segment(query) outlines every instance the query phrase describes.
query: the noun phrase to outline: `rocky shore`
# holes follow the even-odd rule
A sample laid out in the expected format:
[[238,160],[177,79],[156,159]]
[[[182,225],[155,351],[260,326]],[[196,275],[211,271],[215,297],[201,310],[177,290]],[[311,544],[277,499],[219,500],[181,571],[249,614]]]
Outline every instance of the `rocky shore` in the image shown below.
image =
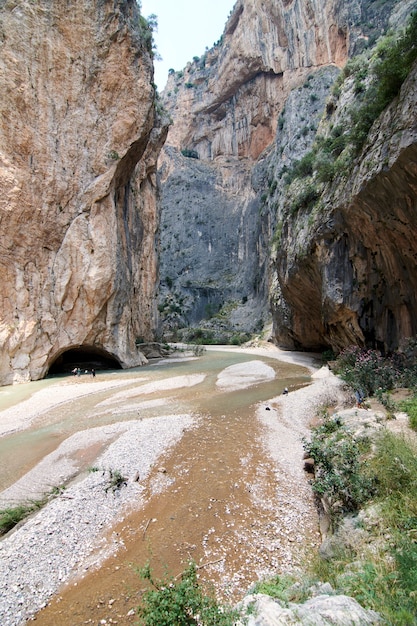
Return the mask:
[[[52,473],[63,478],[75,470],[69,461],[72,449],[77,449],[81,437],[84,446],[99,441],[106,444],[104,452],[97,458],[91,471],[82,475],[37,513],[19,526],[0,542],[0,583],[2,590],[0,601],[0,623],[4,626],[21,626],[44,606],[65,582],[100,564],[105,557],[121,548],[120,536],[108,535],[109,529],[134,507],[139,508],[144,500],[143,482],[162,454],[178,442],[186,429],[194,428],[199,416],[187,414],[171,414],[143,420],[137,419],[89,429],[71,436],[51,455],[44,460],[40,471],[45,475]],[[278,396],[258,405],[257,417],[263,425],[264,445],[275,465],[275,471],[285,476],[285,492],[282,499],[291,498],[291,507],[305,507],[305,502],[312,498],[300,463],[293,460],[302,456],[302,438],[308,434],[310,424],[320,404],[342,405],[346,396],[341,382],[325,368],[314,368],[312,358],[268,349],[250,349],[251,354],[266,354],[270,357],[290,359],[299,364],[308,365],[312,372],[312,384],[285,395]],[[40,409],[39,402],[35,411],[33,399],[21,404],[19,427],[24,428],[25,419],[29,422]],[[8,411],[0,412],[0,424],[10,424],[10,411],[19,414],[19,405]],[[302,529],[291,527],[299,522],[289,516],[286,522],[288,533],[302,533]],[[60,396],[55,389],[55,394],[43,394],[50,406],[52,396],[59,403]],[[13,486],[1,495],[2,502],[13,497]],[[191,376],[186,380],[175,380],[172,385],[197,383]],[[107,404],[111,407],[117,400],[117,385],[114,397]],[[253,371],[255,379],[260,373]],[[98,391],[95,386],[90,393]]]
[[[184,429],[192,426],[193,418],[188,415],[166,416],[161,418],[104,426],[105,434],[116,438],[97,461],[97,471],[93,471],[81,480],[72,485],[19,527],[0,543],[0,623],[4,626],[15,626],[22,624],[46,604],[48,600],[67,579],[97,564],[120,546],[117,537],[110,541],[104,538],[104,531],[109,528],[128,511],[132,504],[139,506],[143,496],[141,484],[136,478],[145,477],[162,452],[179,440]],[[118,489],[118,479],[127,481],[123,489]]]

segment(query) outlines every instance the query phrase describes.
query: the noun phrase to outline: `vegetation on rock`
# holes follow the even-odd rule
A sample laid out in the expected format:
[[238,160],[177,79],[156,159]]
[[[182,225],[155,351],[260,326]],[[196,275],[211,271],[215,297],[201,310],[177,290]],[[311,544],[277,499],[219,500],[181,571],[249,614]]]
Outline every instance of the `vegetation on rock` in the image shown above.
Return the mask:
[[416,339],[409,339],[402,349],[386,357],[382,356],[380,352],[376,350],[351,346],[340,353],[333,365],[333,370],[355,391],[361,391],[364,396],[370,396],[391,390],[400,387],[417,388],[417,343]]
[[[408,626],[415,623],[417,612],[417,547],[415,534],[417,530],[417,447],[410,439],[390,433],[387,429],[382,429],[375,437],[375,450],[371,457],[363,457],[359,463],[355,463],[355,471],[349,472],[352,488],[366,477],[374,486],[362,503],[362,509],[357,516],[351,518],[351,531],[347,540],[339,539],[331,555],[315,557],[312,574],[320,579],[330,582],[335,589],[353,597],[363,606],[375,610],[383,616],[387,624],[398,626]],[[328,449],[332,439],[323,440],[323,448]]]

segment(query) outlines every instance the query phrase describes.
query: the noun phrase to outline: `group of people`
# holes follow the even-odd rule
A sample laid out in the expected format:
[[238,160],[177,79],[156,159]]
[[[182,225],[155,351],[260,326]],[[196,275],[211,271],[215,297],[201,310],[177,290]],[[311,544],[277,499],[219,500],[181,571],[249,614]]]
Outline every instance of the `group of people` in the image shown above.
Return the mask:
[[[81,375],[83,372],[80,367],[77,367],[73,369],[71,373],[75,376],[81,376]],[[85,374],[89,374],[94,378],[96,375],[95,369],[91,369],[90,371],[86,369],[84,372]]]

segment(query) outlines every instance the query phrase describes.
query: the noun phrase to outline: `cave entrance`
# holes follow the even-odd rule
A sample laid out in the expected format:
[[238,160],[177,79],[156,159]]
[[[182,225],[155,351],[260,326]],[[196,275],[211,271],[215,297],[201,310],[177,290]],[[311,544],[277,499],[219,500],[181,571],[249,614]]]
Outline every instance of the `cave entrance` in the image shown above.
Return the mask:
[[46,375],[51,376],[64,373],[70,373],[75,368],[79,368],[84,371],[93,369],[98,370],[122,369],[119,361],[112,355],[103,349],[92,346],[82,346],[75,348],[71,348],[58,355],[52,363]]

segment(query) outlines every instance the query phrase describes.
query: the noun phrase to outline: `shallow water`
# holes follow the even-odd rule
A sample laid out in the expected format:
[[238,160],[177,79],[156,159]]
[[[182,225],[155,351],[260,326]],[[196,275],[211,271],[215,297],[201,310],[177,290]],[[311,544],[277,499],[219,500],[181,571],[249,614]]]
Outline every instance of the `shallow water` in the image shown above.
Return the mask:
[[[247,407],[255,403],[280,394],[285,387],[299,386],[309,380],[308,372],[300,366],[283,363],[273,359],[234,352],[207,351],[202,358],[172,362],[166,360],[143,367],[121,370],[99,372],[94,381],[123,381],[127,383],[122,389],[117,388],[75,398],[43,412],[28,428],[0,438],[0,491],[10,486],[47,454],[55,450],[62,441],[72,434],[84,429],[138,418],[138,412],[130,410],[131,401],[121,399],[113,410],[98,405],[122,390],[126,392],[138,386],[137,379],[143,379],[143,384],[180,376],[204,373],[207,378],[196,387],[182,387],[177,389],[150,393],[143,396],[144,401],[154,398],[167,400],[159,405],[140,408],[140,417],[145,418],[175,412],[199,413],[207,410],[220,414]],[[228,366],[255,360],[263,361],[275,370],[277,378],[236,392],[220,392],[214,387],[218,373]],[[71,376],[61,376],[23,384],[0,388],[0,411],[20,403],[39,391],[52,386],[93,382],[90,376],[84,375],[79,378]]]
[[[309,383],[309,372],[303,367],[252,354],[209,350],[202,358],[177,362],[166,361],[131,370],[99,373],[96,380],[125,381],[126,386],[71,400],[49,410],[35,420],[29,429],[0,438],[0,475],[4,488],[33,466],[69,435],[86,428],[126,420],[178,413],[192,413],[199,416],[197,425],[184,433],[180,442],[163,456],[143,485],[147,495],[145,505],[134,511],[108,532],[110,544],[116,536],[122,547],[116,555],[106,560],[99,570],[90,572],[88,566],[82,577],[64,587],[45,609],[36,615],[37,623],[44,626],[73,626],[102,623],[136,624],[136,616],[128,613],[138,605],[144,585],[135,571],[149,561],[155,574],[162,577],[166,571],[176,576],[191,558],[202,567],[200,574],[202,582],[215,585],[217,596],[232,602],[241,598],[252,583],[259,578],[296,566],[307,544],[312,545],[317,539],[317,525],[312,502],[300,511],[291,506],[291,495],[268,457],[262,444],[262,427],[255,414],[257,404],[266,409],[270,399],[281,394],[285,386],[292,390]],[[221,391],[216,386],[217,375],[229,365],[260,360],[275,371],[275,379],[234,391]],[[22,401],[38,390],[51,385],[69,385],[82,382],[92,383],[86,375],[81,381],[63,377],[6,389],[8,405]],[[168,379],[204,373],[204,381],[192,387],[169,388]],[[162,383],[155,392],[149,389],[149,383]],[[85,468],[94,464],[90,455],[85,461]],[[289,518],[297,531],[289,534]],[[147,385],[147,392],[139,396],[142,385]],[[5,397],[0,389],[0,404]]]

